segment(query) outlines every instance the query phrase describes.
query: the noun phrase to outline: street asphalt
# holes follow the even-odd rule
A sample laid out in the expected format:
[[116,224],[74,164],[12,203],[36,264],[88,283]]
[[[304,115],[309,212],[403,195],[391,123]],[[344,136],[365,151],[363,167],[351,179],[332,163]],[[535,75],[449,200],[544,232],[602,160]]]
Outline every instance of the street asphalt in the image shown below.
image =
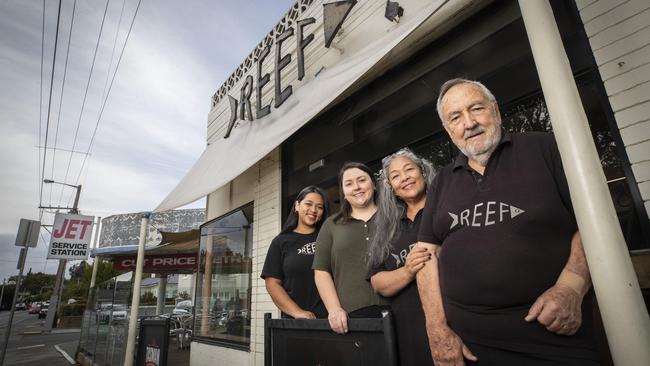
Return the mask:
[[[26,311],[16,311],[14,317],[7,353],[4,362],[4,366],[21,366],[45,364],[49,366],[62,366],[71,364],[61,352],[68,353],[72,359],[76,350],[80,335],[79,329],[54,329],[49,335],[43,332],[44,319],[39,320],[37,314],[30,314]],[[4,335],[8,325],[9,311],[1,311],[0,316],[0,326],[2,337],[0,341],[4,340]]]

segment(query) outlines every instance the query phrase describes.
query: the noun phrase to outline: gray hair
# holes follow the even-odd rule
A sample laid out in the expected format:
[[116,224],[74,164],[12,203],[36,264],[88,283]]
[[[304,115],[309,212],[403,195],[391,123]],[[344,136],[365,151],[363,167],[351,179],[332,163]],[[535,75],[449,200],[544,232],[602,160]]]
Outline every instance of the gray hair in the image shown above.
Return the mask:
[[437,100],[436,107],[440,120],[444,126],[445,122],[442,113],[442,100],[445,94],[453,87],[460,84],[469,84],[477,86],[488,100],[492,103],[496,105],[496,99],[493,94],[485,85],[478,81],[470,80],[462,78],[455,78],[447,81],[441,86]]
[[415,163],[420,169],[424,177],[425,183],[425,194],[433,179],[435,171],[431,162],[414,154],[409,148],[404,148],[382,159],[382,168],[378,174],[377,185],[378,195],[377,210],[374,220],[374,228],[372,238],[369,245],[369,264],[372,268],[384,262],[389,255],[394,241],[399,237],[401,220],[405,212],[406,204],[394,194],[388,178],[388,167],[393,160],[398,157],[406,157]]

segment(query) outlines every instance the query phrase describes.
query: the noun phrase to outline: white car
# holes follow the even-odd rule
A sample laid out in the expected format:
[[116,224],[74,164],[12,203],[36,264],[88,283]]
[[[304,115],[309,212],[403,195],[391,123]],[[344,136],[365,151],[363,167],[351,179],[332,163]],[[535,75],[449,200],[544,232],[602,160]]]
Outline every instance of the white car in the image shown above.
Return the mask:
[[113,305],[112,308],[112,312],[111,314],[113,323],[114,322],[119,322],[127,320],[127,309],[125,305]]
[[187,315],[192,314],[192,301],[190,300],[183,300],[176,304],[175,308],[173,309],[172,314],[177,315]]

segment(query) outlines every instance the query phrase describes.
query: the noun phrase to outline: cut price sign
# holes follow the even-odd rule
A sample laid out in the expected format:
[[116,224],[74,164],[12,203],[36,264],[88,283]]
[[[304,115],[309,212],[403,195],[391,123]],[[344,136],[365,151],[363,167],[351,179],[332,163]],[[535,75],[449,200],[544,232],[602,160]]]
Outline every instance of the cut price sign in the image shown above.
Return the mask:
[[94,220],[94,216],[86,216],[70,214],[59,214],[57,213],[55,217],[47,259],[68,259],[75,260],[88,259],[90,245]]

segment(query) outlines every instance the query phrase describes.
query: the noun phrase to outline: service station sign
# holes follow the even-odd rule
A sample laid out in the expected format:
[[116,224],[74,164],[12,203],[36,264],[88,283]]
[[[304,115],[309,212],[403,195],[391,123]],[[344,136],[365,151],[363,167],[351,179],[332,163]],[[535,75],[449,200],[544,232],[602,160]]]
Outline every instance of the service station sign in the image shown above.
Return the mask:
[[94,218],[93,216],[86,216],[71,214],[63,214],[57,213],[55,217],[47,258],[53,259],[83,260],[88,259],[90,248]]

